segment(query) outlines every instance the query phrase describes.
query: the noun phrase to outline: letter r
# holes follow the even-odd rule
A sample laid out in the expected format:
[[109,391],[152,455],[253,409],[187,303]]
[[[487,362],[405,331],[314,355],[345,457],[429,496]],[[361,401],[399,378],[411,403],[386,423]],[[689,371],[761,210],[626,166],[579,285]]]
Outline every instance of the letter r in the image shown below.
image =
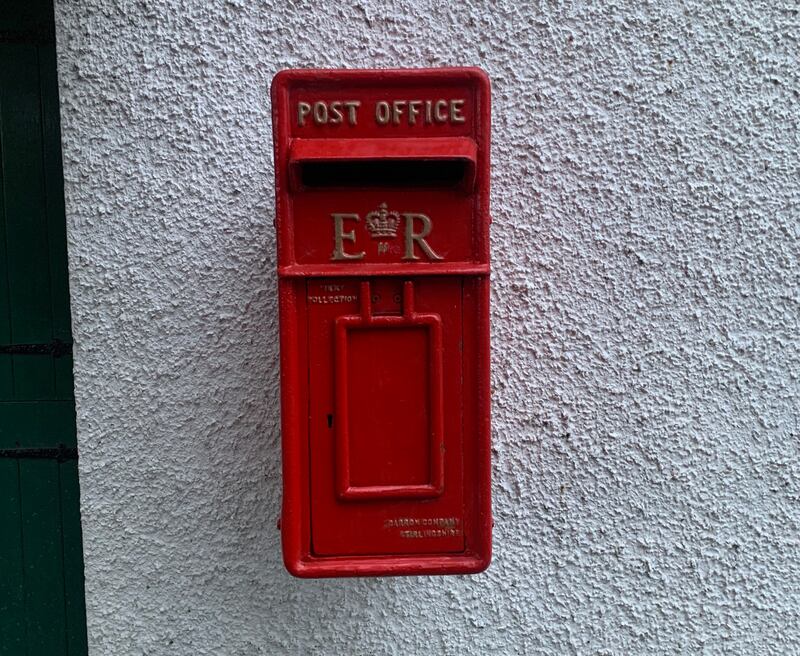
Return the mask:
[[[420,258],[414,253],[414,243],[418,244],[421,249],[427,256],[430,260],[442,260],[443,258],[432,249],[425,239],[429,235],[432,230],[433,226],[430,218],[424,214],[412,213],[404,213],[405,221],[405,253],[402,260],[419,260]],[[414,220],[417,219],[422,222],[422,228],[420,232],[414,232]]]

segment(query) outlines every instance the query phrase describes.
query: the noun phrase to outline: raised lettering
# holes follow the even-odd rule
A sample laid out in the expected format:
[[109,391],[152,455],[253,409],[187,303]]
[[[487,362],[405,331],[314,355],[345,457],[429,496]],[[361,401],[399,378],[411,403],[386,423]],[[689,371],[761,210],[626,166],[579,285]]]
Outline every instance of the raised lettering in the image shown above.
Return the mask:
[[437,122],[443,123],[447,121],[447,117],[446,110],[448,104],[446,100],[441,99],[436,101],[435,106],[435,117]]
[[329,122],[332,124],[338,124],[342,122],[343,116],[341,110],[341,106],[342,106],[340,101],[333,101],[330,105],[330,113]]
[[311,109],[311,104],[304,102],[298,102],[297,108],[298,112],[298,125],[301,126],[305,125],[305,117],[310,113]]
[[375,112],[375,116],[377,123],[381,125],[385,125],[389,122],[390,118],[390,108],[388,102],[384,101],[379,101],[376,105]]
[[[436,253],[425,240],[432,230],[432,223],[430,218],[424,214],[414,213],[404,213],[405,221],[405,253],[402,260],[418,260],[421,258],[415,254],[414,246],[415,242],[430,260],[442,260],[443,258]],[[422,228],[420,232],[414,232],[414,222],[417,218],[422,224]]]
[[328,119],[328,111],[326,103],[321,101],[314,102],[313,111],[314,122],[317,124],[323,124],[327,123]]
[[359,218],[358,214],[336,213],[331,215],[334,222],[334,249],[331,258],[332,261],[352,260],[358,260],[364,258],[366,252],[352,253],[348,253],[344,251],[344,240],[356,242],[355,229],[344,233],[344,220],[352,220],[358,222]]
[[417,100],[409,100],[408,103],[408,116],[410,125],[415,125],[417,117],[420,115],[420,109],[423,101]]
[[425,123],[430,125],[433,121],[432,114],[432,100],[425,100]]
[[453,123],[464,123],[466,119],[461,112],[465,101],[462,99],[455,99],[450,101],[450,121]]
[[404,114],[403,109],[406,105],[406,101],[402,100],[395,100],[392,104],[392,122],[396,125],[400,125],[400,117]]
[[348,121],[349,125],[354,126],[357,124],[357,110],[360,106],[361,102],[357,100],[351,100],[349,101],[345,101],[341,104],[347,109],[348,115]]

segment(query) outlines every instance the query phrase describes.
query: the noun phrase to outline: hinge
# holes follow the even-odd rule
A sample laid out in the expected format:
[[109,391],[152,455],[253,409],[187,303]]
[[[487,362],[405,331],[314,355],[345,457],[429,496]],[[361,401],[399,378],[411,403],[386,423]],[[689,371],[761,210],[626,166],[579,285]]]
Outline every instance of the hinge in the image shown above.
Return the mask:
[[55,44],[55,36],[54,25],[49,22],[41,22],[31,26],[27,29],[0,29],[0,44],[25,44],[34,45]]
[[68,447],[60,443],[57,447],[31,448],[20,448],[0,449],[0,459],[16,458],[17,459],[50,459],[62,462],[78,459],[78,452],[76,447]]
[[50,355],[55,358],[59,358],[63,356],[71,353],[72,342],[65,342],[58,339],[53,339],[50,343],[28,344],[20,344],[0,345],[0,355]]

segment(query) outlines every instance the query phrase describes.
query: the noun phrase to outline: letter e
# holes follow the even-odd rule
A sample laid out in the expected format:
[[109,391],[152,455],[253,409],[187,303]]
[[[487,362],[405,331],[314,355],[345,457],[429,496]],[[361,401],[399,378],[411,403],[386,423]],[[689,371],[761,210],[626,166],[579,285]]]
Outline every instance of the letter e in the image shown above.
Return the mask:
[[359,214],[341,214],[335,213],[331,215],[334,222],[334,250],[331,259],[332,261],[353,260],[359,260],[365,257],[365,251],[357,253],[348,253],[344,251],[344,240],[355,242],[356,240],[355,229],[345,233],[343,229],[345,219],[350,220],[359,221]]

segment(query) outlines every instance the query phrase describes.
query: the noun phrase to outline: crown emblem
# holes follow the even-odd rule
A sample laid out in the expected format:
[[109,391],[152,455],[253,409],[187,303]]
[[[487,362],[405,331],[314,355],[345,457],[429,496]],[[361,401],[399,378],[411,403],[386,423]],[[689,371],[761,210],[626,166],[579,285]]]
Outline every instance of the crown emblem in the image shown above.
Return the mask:
[[394,211],[387,211],[387,203],[383,203],[379,206],[379,210],[368,213],[365,220],[367,228],[373,239],[392,238],[396,237],[397,229],[400,222],[400,214]]

